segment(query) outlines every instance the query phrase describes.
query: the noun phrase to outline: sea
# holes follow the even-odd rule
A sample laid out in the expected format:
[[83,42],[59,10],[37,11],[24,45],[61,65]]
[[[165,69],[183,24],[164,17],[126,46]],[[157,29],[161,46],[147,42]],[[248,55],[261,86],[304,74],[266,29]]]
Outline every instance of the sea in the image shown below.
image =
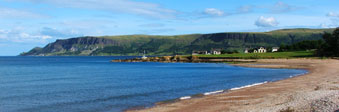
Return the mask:
[[280,80],[308,73],[306,70],[290,69],[280,69],[250,68],[234,66],[223,63],[167,63],[149,62],[127,63],[113,63],[109,60],[135,58],[126,56],[98,57],[26,57],[14,56],[12,57],[0,57],[0,112],[120,112],[127,109],[146,108],[154,106],[156,102],[170,101],[175,99],[186,100],[197,94],[208,95],[215,94],[229,90],[233,90],[237,89]]

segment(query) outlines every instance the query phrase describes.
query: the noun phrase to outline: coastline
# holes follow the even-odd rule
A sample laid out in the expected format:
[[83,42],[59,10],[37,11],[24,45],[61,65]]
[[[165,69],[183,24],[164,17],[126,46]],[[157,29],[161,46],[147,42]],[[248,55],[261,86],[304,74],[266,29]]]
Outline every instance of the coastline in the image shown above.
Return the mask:
[[[300,69],[308,70],[308,73],[278,81],[272,82],[264,82],[226,90],[221,90],[212,92],[202,93],[199,97],[189,96],[185,96],[168,103],[157,103],[154,107],[135,110],[125,110],[129,112],[162,112],[183,111],[187,112],[200,111],[208,112],[225,111],[267,111],[278,112],[284,110],[305,111],[322,111],[326,110],[331,111],[339,110],[339,86],[338,82],[339,78],[339,70],[334,69],[339,67],[339,61],[330,59],[325,60],[313,59],[260,59],[250,63],[230,64],[236,66],[259,68],[277,68]],[[328,99],[324,102],[330,102],[330,104],[323,105],[324,99]],[[326,77],[320,76],[322,75],[326,75]]]

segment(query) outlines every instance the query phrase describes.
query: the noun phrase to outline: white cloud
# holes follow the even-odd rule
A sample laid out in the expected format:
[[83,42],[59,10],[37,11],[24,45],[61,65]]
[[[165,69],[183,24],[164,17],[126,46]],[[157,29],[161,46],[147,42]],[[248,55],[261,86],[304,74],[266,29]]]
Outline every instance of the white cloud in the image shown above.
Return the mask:
[[273,17],[267,17],[267,18],[262,16],[260,17],[256,20],[255,25],[259,27],[274,27],[278,25],[279,24],[275,18]]
[[319,27],[324,28],[334,28],[339,27],[339,13],[331,12],[330,12],[326,15],[330,20],[330,22],[322,23],[324,24],[319,25]]
[[330,22],[324,23],[320,25],[318,25],[322,28],[335,28],[339,27],[339,19],[331,19]]
[[330,12],[326,15],[329,17],[339,17],[339,13],[331,12]]
[[40,18],[45,17],[45,16],[31,12],[27,11],[19,10],[10,8],[6,8],[0,7],[0,18]]
[[330,28],[330,26],[327,26],[329,25],[322,23],[324,24],[320,24],[319,27],[322,28]]
[[226,12],[222,10],[214,8],[209,8],[205,9],[202,16],[205,17],[221,17],[234,15],[238,15],[243,14],[252,13],[256,11],[263,11],[263,10],[268,12],[269,13],[285,13],[302,9],[302,7],[294,6],[295,5],[290,5],[286,3],[282,2],[277,2],[274,4],[272,4],[268,6],[262,5],[244,5],[239,7],[234,11],[230,12]]
[[205,8],[204,14],[212,16],[223,16],[226,14],[224,12],[218,9],[214,8],[207,8],[206,10]]
[[47,39],[51,39],[52,37],[48,35],[35,34],[31,34],[26,32],[23,32],[23,28],[18,27],[18,28],[13,29],[9,30],[0,30],[0,39],[1,41],[14,42],[24,43],[37,42],[43,43],[46,42]]
[[162,7],[158,4],[128,0],[6,0],[9,1],[23,1],[35,3],[48,4],[54,5],[58,7],[77,8],[85,9],[89,9],[102,10],[115,13],[126,13],[139,15],[156,18],[174,18],[175,16],[176,11]]

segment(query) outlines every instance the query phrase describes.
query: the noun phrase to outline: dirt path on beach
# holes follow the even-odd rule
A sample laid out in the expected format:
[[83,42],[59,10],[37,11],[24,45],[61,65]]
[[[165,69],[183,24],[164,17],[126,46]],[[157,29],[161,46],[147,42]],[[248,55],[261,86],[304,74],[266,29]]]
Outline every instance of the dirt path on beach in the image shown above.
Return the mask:
[[250,112],[278,112],[282,110],[290,110],[306,112],[312,111],[319,112],[333,112],[339,109],[339,60],[300,59],[269,59],[265,60],[259,60],[255,63],[235,64],[238,66],[268,68],[300,68],[309,70],[309,73],[306,75],[295,77],[280,81],[260,85],[233,91],[229,91],[225,93],[198,98],[183,100],[173,103],[157,105],[156,107],[140,110],[134,110],[132,111],[145,112]]

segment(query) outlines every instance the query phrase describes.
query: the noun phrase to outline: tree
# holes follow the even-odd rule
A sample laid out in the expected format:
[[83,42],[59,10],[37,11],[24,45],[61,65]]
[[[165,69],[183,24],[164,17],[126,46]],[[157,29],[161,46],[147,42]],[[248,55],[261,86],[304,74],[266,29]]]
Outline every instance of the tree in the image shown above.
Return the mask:
[[323,40],[305,40],[307,41],[303,41],[296,43],[295,43],[291,45],[287,45],[281,44],[280,47],[279,52],[292,51],[299,51],[312,50],[321,48],[322,44],[324,43]]
[[240,52],[236,50],[230,51],[232,50],[222,50],[221,53],[224,54],[231,54],[238,53]]
[[285,44],[281,44],[280,47],[280,49],[278,49],[278,52],[284,52],[286,49],[286,45]]
[[332,34],[326,33],[323,35],[323,38],[325,42],[318,51],[318,55],[320,56],[337,57],[339,56],[339,26],[337,29],[336,27],[336,31],[335,29]]

